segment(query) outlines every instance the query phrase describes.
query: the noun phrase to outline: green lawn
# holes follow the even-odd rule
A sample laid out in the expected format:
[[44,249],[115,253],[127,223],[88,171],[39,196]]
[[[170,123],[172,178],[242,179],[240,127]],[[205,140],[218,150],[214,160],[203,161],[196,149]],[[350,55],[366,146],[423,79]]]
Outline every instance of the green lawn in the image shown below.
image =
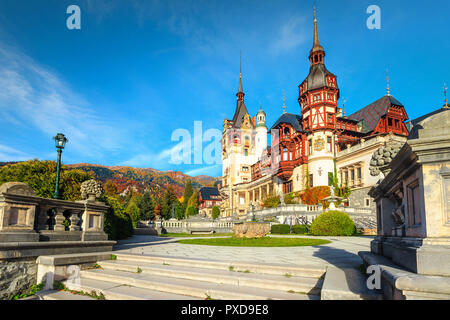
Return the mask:
[[164,237],[210,237],[227,236],[231,236],[234,234],[232,233],[222,233],[204,234],[197,234],[179,233],[168,233],[166,234],[162,234],[159,236]]
[[269,237],[257,238],[249,238],[251,239],[243,238],[230,237],[228,238],[200,239],[192,239],[178,240],[177,243],[190,244],[200,245],[223,246],[248,247],[282,247],[305,246],[311,246],[320,245],[324,244],[331,243],[331,241],[319,239],[299,238],[273,238]]

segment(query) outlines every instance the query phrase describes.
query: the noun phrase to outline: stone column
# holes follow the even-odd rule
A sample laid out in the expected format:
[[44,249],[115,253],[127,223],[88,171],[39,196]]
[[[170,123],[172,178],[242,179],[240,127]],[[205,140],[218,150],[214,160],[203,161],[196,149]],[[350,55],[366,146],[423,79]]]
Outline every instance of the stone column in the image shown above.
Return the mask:
[[80,219],[78,216],[79,212],[72,212],[72,213],[70,217],[70,221],[71,223],[69,229],[71,231],[80,231],[80,226],[78,226]]
[[63,223],[65,220],[65,218],[63,214],[64,212],[64,210],[60,208],[56,208],[55,211],[56,213],[54,218],[55,220],[54,231],[65,231],[65,227],[63,224]]
[[49,217],[48,213],[49,207],[44,206],[40,206],[42,207],[39,207],[38,226],[38,230],[49,230],[49,226],[48,221]]

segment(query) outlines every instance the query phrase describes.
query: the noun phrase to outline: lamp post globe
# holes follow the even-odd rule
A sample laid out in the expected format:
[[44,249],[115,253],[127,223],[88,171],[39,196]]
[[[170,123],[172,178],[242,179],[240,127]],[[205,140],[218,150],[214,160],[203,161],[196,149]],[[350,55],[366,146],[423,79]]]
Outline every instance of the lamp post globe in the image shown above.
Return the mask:
[[60,177],[61,161],[61,157],[62,151],[65,147],[65,145],[68,141],[68,139],[62,133],[58,133],[53,139],[54,139],[57,150],[58,155],[57,156],[57,168],[55,186],[55,191],[53,197],[55,199],[60,199],[59,188]]

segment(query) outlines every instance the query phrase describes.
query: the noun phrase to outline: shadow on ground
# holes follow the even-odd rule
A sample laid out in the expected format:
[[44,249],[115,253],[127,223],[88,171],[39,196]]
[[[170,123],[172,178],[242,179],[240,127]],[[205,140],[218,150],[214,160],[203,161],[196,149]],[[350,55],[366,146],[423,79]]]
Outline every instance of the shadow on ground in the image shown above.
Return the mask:
[[332,244],[328,245],[316,246],[313,247],[319,249],[313,253],[313,256],[322,259],[330,264],[340,268],[352,268],[357,267],[362,264],[361,258],[356,254],[348,251],[344,249],[338,249],[331,246]]

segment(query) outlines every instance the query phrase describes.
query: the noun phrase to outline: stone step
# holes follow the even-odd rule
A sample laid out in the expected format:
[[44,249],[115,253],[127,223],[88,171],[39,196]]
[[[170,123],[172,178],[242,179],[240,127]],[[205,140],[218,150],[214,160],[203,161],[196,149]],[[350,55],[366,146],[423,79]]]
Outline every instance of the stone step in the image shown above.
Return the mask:
[[102,261],[98,263],[104,269],[136,272],[139,267],[143,273],[156,276],[177,278],[202,281],[251,287],[278,290],[287,292],[288,291],[303,292],[316,295],[320,294],[320,290],[323,281],[316,278],[285,275],[278,275],[251,273],[237,272],[226,270],[201,269],[183,266],[161,265],[146,262],[126,261]]
[[209,298],[213,299],[230,300],[308,300],[314,299],[315,300],[321,299],[317,296],[300,293],[291,293],[283,291],[233,285],[202,281],[174,278],[150,275],[143,273],[136,273],[112,270],[92,269],[94,270],[86,270],[81,272],[81,278],[115,283],[121,285],[125,284],[150,290],[159,291],[181,295],[185,295],[203,299]]
[[126,284],[120,285],[116,283],[102,280],[98,280],[82,277],[79,284],[66,281],[64,283],[69,289],[76,290],[80,290],[88,292],[95,291],[104,295],[106,300],[198,300],[196,298],[189,296],[157,291],[136,287]]
[[55,290],[45,290],[43,291],[37,292],[36,295],[39,299],[40,300],[97,300],[93,298],[86,296],[74,294],[68,292]]
[[243,262],[230,262],[207,260],[188,258],[180,258],[161,256],[151,256],[131,254],[119,253],[113,252],[117,257],[117,261],[134,261],[142,263],[165,264],[176,266],[182,266],[191,267],[192,269],[199,268],[203,269],[228,270],[232,266],[234,271],[241,271],[243,272],[247,270],[253,273],[263,274],[282,275],[289,274],[293,276],[317,278],[323,277],[326,271],[326,267],[305,265],[299,266],[290,266],[278,264],[259,264]]

